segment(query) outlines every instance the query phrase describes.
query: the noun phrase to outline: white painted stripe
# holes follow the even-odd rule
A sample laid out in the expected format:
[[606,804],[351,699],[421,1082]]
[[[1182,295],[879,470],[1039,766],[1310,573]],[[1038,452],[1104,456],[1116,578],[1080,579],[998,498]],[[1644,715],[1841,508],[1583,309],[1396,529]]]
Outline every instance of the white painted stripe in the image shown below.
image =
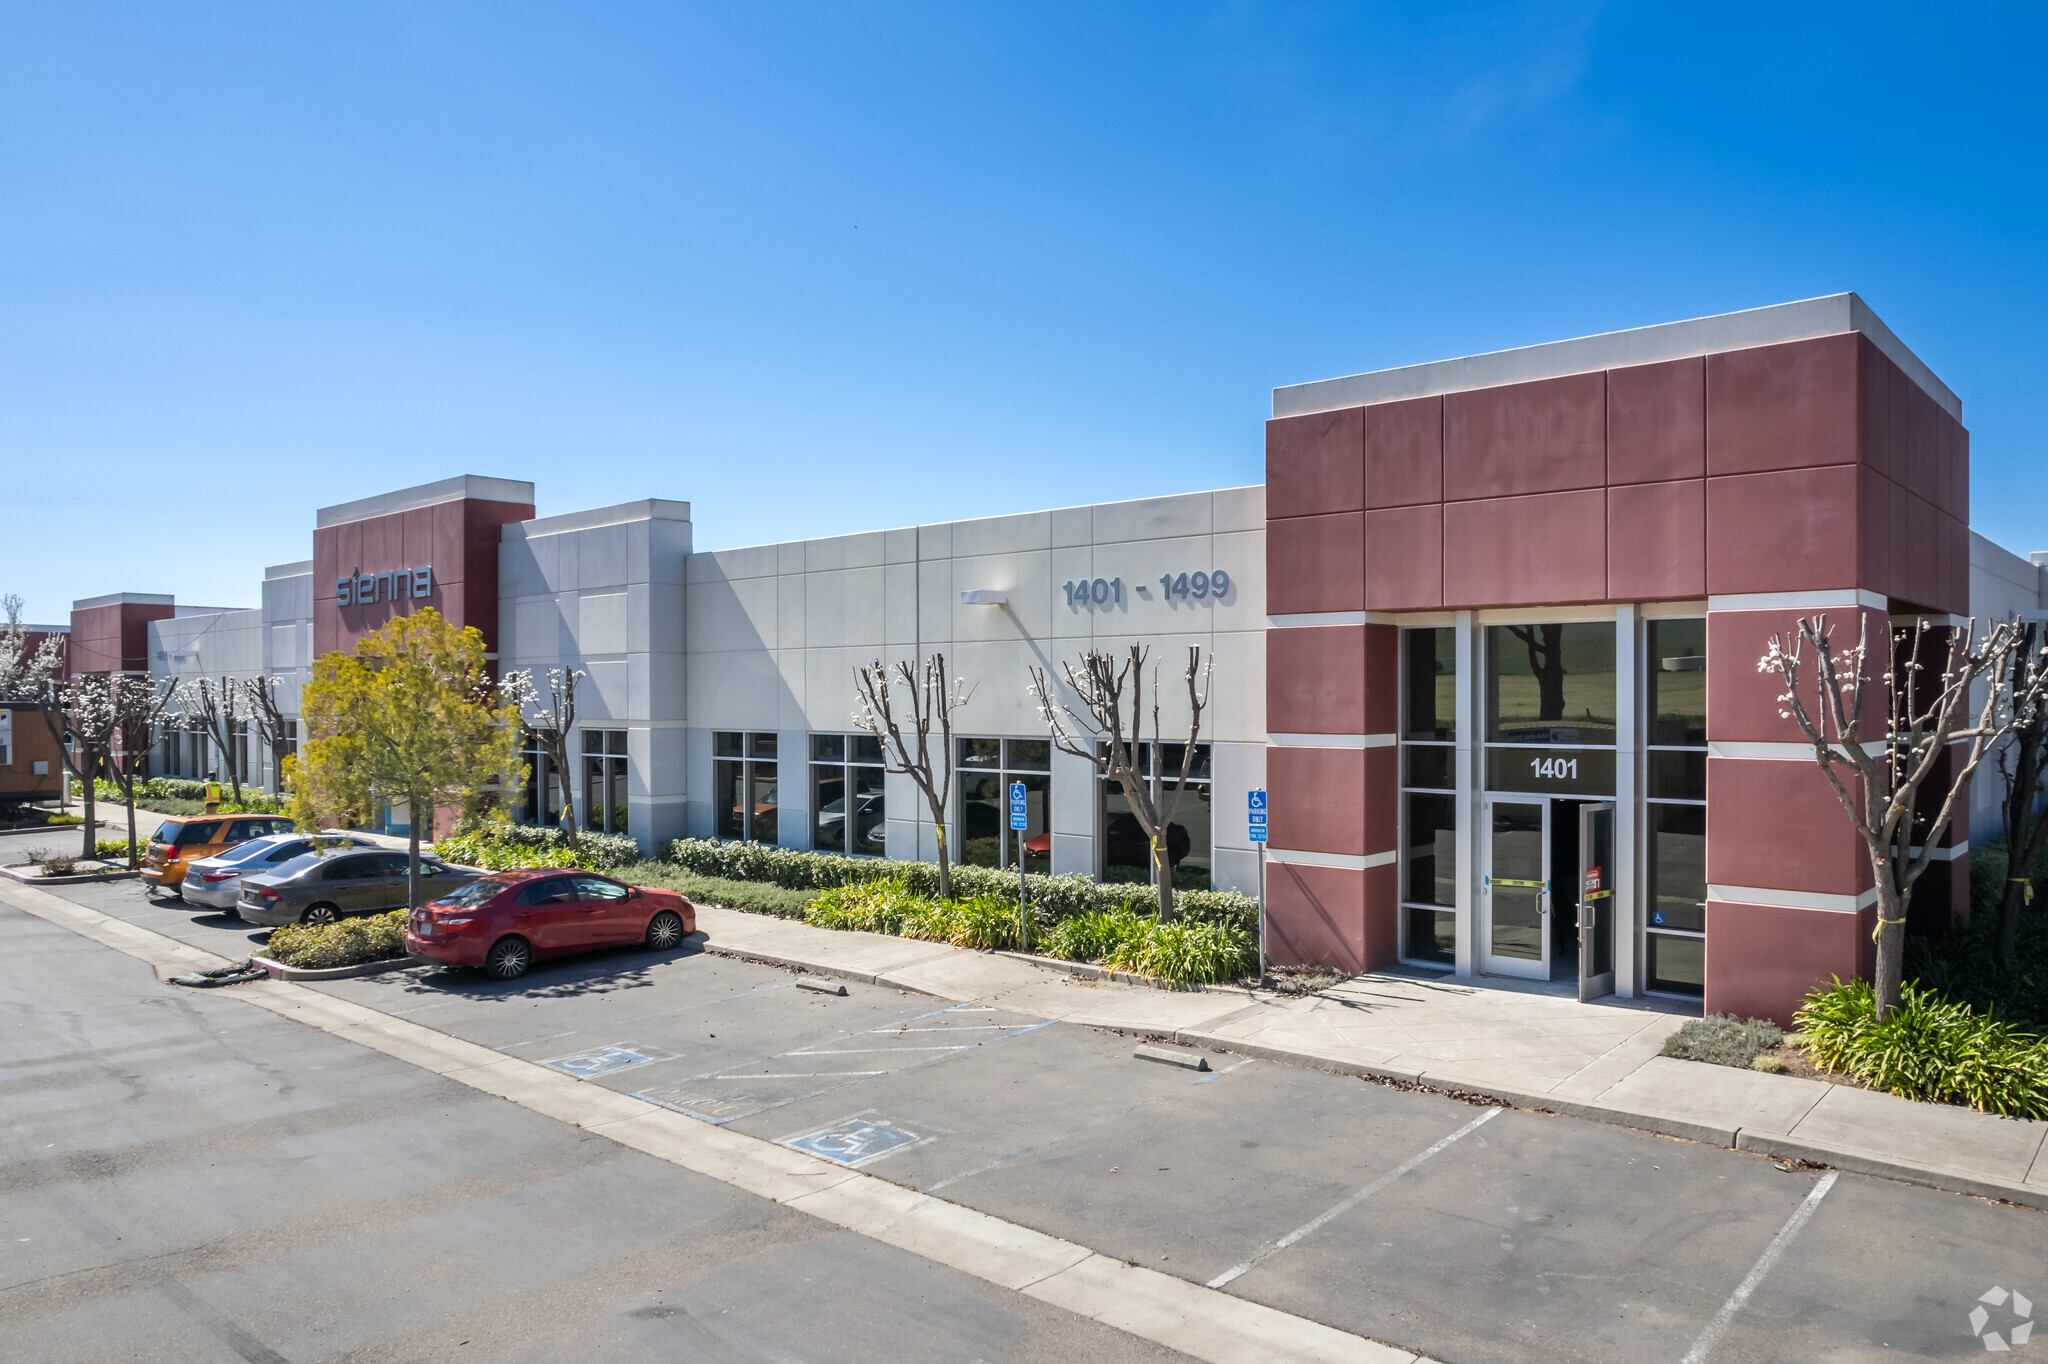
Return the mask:
[[1391,747],[1397,744],[1397,735],[1388,734],[1352,735],[1346,734],[1272,733],[1267,736],[1270,745],[1288,747],[1313,747],[1351,749],[1365,749]]
[[1709,612],[1772,610],[1854,609],[1861,607],[1888,613],[1889,601],[1882,595],[1863,590],[1852,590],[1844,588],[1801,592],[1709,595],[1708,607]]
[[[1708,741],[1708,754],[1712,757],[1758,760],[1797,760],[1811,763],[1815,761],[1815,751],[1812,745],[1804,742],[1758,742]],[[1882,752],[1885,746],[1882,740],[1866,742],[1862,747],[1867,756],[1875,756]],[[1846,757],[1846,746],[1835,744],[1829,746],[1836,754]]]
[[1501,1108],[1489,1108],[1462,1127],[1373,1181],[1312,1220],[1209,1281],[1208,1288],[1219,1289],[1248,1272],[1266,1259],[1295,1244],[1499,1115]]
[[1856,895],[1819,893],[1779,889],[1710,884],[1707,889],[1709,898],[1728,902],[1835,912],[1856,912],[1876,903],[1877,893],[1874,887]]
[[1724,1335],[1734,1318],[1810,1219],[1821,1201],[1836,1183],[1838,1172],[1830,1171],[1825,1173],[1773,1239],[1756,1263],[1696,1340],[1680,1364],[1702,1364]]
[[1361,870],[1392,864],[1397,860],[1397,852],[1390,851],[1363,856],[1281,848],[1269,845],[1267,853],[1269,861],[1283,864],[1320,866],[1344,869]]
[[1268,626],[1274,628],[1361,625],[1367,624],[1367,613],[1362,611],[1300,613],[1269,615],[1267,619]]

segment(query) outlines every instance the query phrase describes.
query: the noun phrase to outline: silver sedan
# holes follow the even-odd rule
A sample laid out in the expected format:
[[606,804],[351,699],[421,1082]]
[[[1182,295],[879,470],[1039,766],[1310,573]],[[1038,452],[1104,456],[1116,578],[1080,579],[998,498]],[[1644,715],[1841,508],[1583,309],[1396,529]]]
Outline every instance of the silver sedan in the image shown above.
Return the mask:
[[[257,925],[331,924],[346,916],[408,907],[408,856],[404,852],[351,849],[307,853],[266,873],[245,875],[237,908],[241,916]],[[480,877],[480,872],[455,867],[424,853],[420,863],[419,903],[429,903]]]
[[212,857],[196,861],[189,865],[181,891],[187,905],[217,910],[229,918],[236,917],[242,879],[245,874],[262,874],[317,849],[376,846],[367,840],[346,835],[314,836],[291,833],[251,839]]

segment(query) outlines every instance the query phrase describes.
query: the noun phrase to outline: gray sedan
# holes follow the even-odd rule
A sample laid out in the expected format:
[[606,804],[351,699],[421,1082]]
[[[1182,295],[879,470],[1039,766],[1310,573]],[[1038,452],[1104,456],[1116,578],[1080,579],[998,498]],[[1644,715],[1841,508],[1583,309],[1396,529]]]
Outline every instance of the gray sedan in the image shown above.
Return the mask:
[[[264,874],[243,876],[238,910],[242,917],[256,924],[270,926],[334,923],[345,916],[407,907],[408,857],[402,852],[348,849],[309,853]],[[452,867],[435,857],[421,856],[419,903],[431,902],[476,879],[481,873]]]
[[214,856],[189,863],[181,888],[186,904],[216,910],[231,918],[236,916],[243,876],[268,872],[317,849],[348,847],[371,848],[377,846],[368,840],[345,835],[312,836],[290,833],[251,839]]

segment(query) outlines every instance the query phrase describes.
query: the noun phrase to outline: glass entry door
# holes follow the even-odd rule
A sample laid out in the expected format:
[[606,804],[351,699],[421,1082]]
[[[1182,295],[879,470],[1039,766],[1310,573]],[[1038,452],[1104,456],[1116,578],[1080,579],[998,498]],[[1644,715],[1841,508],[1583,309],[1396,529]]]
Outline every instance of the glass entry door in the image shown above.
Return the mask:
[[1580,820],[1577,923],[1579,938],[1579,968],[1578,997],[1582,1002],[1614,993],[1614,933],[1613,802],[1603,802],[1582,806],[1577,813]]
[[1487,917],[1484,972],[1548,980],[1550,967],[1549,914],[1548,802],[1490,798],[1487,803],[1486,867],[1484,885]]

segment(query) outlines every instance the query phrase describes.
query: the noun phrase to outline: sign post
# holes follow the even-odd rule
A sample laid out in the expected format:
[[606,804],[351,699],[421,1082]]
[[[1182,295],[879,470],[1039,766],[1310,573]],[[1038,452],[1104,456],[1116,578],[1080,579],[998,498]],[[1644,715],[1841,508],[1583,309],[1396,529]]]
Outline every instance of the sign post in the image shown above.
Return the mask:
[[1258,850],[1259,978],[1263,985],[1268,965],[1266,937],[1265,873],[1267,834],[1267,793],[1263,788],[1248,792],[1248,831],[1250,840]]
[[1017,781],[1009,784],[1009,823],[1016,836],[1019,878],[1020,946],[1026,952],[1030,951],[1028,911],[1024,863],[1024,842],[1023,835],[1027,828],[1027,803],[1026,788],[1023,782]]

